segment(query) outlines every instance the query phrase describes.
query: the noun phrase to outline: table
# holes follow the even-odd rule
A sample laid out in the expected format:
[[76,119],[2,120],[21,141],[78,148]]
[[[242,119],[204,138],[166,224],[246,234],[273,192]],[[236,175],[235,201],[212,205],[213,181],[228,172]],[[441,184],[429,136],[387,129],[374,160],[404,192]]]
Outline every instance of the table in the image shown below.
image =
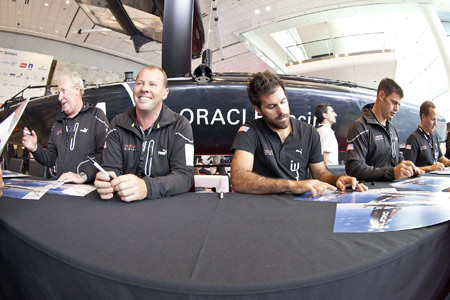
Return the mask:
[[449,222],[430,227],[399,232],[344,234],[332,233],[336,203],[295,201],[293,195],[252,195],[228,193],[221,199],[214,193],[191,193],[162,199],[125,203],[117,199],[102,201],[95,191],[84,198],[46,194],[40,201],[0,198],[0,267],[3,292],[17,300],[19,294],[23,299],[287,299],[375,299],[444,299],[447,294],[450,281],[450,231]]

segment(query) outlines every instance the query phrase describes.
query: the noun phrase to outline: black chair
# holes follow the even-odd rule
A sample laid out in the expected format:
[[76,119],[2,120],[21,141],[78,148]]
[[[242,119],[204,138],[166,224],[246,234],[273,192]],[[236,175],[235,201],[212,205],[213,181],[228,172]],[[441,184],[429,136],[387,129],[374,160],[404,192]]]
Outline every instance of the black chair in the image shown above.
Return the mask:
[[41,177],[43,177],[47,179],[51,177],[50,173],[49,168],[41,164],[34,159],[30,159],[29,162],[29,175]]
[[23,159],[15,158],[10,158],[9,163],[7,166],[7,168],[8,170],[13,172],[22,173],[23,161]]

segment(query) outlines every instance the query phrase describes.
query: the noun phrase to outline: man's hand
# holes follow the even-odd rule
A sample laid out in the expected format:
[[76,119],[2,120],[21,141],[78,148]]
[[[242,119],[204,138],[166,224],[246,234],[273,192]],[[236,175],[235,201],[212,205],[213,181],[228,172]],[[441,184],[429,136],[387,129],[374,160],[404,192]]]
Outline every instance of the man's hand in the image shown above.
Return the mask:
[[111,181],[111,184],[114,189],[119,195],[122,201],[129,202],[144,199],[147,195],[147,187],[145,181],[137,176],[133,174],[125,174],[127,175],[122,175],[118,177]]
[[337,188],[325,182],[323,182],[319,180],[314,179],[310,179],[308,180],[295,181],[291,180],[289,181],[289,185],[290,191],[294,194],[301,194],[306,192],[310,192],[312,195],[312,197],[316,197],[322,195],[328,190],[335,191],[336,189]]
[[430,171],[440,170],[444,170],[445,168],[444,164],[440,162],[436,162],[431,166],[430,167]]
[[30,132],[26,126],[23,131],[22,144],[24,146],[30,151],[33,152],[37,150],[37,136],[34,130],[33,130]]
[[394,177],[395,179],[406,178],[411,177],[417,174],[421,175],[425,173],[424,171],[418,168],[410,161],[403,161],[397,165],[394,169]]
[[[107,200],[112,198],[114,193],[114,189],[110,180],[109,176],[107,176],[101,172],[98,172],[96,175],[95,182],[94,180],[94,185],[97,189],[97,191],[102,199]],[[116,178],[117,177],[115,173],[111,171],[107,172],[114,178]]]
[[65,183],[71,182],[76,183],[83,183],[87,180],[84,179],[78,174],[71,172],[67,172],[65,173],[64,173],[59,177],[57,181],[61,181]]
[[354,191],[356,188],[359,192],[363,192],[368,190],[368,188],[365,184],[361,183],[358,183],[357,179],[354,177],[349,176],[345,175],[342,175],[337,178],[336,183],[336,187],[342,191],[344,191],[345,190],[347,185],[351,185],[351,187]]

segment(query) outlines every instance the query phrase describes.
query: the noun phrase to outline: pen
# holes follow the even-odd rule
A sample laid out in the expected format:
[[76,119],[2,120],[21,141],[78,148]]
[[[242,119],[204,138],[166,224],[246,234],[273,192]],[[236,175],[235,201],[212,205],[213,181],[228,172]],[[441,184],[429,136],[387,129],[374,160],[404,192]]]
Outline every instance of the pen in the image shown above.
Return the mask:
[[110,180],[111,180],[115,179],[108,173],[95,161],[90,157],[87,154],[86,156],[93,164],[98,170],[110,178]]

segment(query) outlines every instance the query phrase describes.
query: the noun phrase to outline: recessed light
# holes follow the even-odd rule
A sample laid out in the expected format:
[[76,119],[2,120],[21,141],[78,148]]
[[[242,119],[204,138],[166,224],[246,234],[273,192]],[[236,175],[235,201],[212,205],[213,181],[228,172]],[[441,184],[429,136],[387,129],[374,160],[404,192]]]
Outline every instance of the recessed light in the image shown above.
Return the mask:
[[45,3],[44,6],[47,7],[50,5],[47,3]]
[[65,4],[66,3],[68,6],[70,4],[70,0],[66,0]]
[[266,6],[265,10],[268,11],[272,10],[271,9],[271,7],[270,6]]
[[260,10],[258,9],[257,9],[253,12],[257,15],[260,14]]

